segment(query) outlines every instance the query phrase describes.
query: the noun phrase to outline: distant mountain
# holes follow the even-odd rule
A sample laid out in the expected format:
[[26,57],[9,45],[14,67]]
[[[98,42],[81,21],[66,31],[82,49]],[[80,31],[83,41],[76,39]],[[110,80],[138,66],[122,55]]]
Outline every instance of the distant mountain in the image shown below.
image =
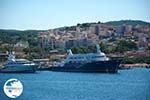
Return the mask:
[[111,21],[103,23],[99,21],[100,22],[91,22],[83,23],[79,23],[75,26],[67,26],[56,28],[57,29],[61,30],[62,31],[67,30],[65,31],[76,30],[76,27],[85,28],[87,28],[94,24],[104,24],[110,26],[108,25],[115,26],[125,25],[123,24],[135,26],[137,25],[150,26],[150,23],[148,22],[143,21],[139,20],[121,20],[119,21]]
[[26,33],[35,34],[42,31],[44,30],[23,30],[25,31],[18,30],[12,30],[4,29],[0,29],[0,33],[2,33],[15,34]]
[[103,24],[107,24],[106,25],[119,26],[124,24],[129,25],[133,25],[133,26],[137,25],[141,25],[150,26],[150,23],[148,22],[143,21],[139,20],[122,20],[120,21],[110,21]]
[[[68,31],[72,30],[76,30],[76,27],[87,28],[91,26],[93,24],[102,24],[115,26],[119,26],[124,24],[129,25],[134,25],[132,26],[139,25],[150,26],[150,22],[140,21],[142,20],[122,20],[118,21],[111,21],[103,23],[99,22],[101,21],[97,22],[93,22],[83,23],[79,23],[75,26],[67,26],[55,28],[56,29],[63,31],[65,30]],[[46,31],[48,30],[26,30],[22,31],[18,30],[10,30],[0,29],[0,33],[16,34],[22,33],[31,34],[37,34],[37,33]]]

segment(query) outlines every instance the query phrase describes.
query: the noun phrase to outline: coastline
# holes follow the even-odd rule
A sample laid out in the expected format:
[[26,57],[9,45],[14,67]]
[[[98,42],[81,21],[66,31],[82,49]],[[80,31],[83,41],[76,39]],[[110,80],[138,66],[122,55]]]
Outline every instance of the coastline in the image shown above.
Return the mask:
[[[136,63],[132,64],[120,64],[119,68],[117,69],[122,70],[130,69],[137,68],[150,68],[150,64],[142,63]],[[52,67],[53,66],[42,66],[41,68],[41,66],[36,70],[41,71],[50,71]],[[1,62],[0,64],[0,69],[5,67],[3,65]]]
[[139,68],[150,68],[150,64],[142,63],[136,63],[132,64],[120,64],[119,69],[126,69]]
[[[142,63],[137,63],[133,64],[120,64],[119,68],[117,69],[122,70],[130,69],[139,68],[150,68],[150,64]],[[40,71],[44,71],[49,70],[50,71],[52,67],[53,66],[49,67],[45,66],[47,67],[45,67],[43,66],[37,69]]]

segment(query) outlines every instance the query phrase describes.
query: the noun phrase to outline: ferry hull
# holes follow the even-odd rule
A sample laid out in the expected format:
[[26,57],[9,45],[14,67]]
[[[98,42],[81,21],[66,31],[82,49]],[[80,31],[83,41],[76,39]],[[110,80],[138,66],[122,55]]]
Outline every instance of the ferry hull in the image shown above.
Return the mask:
[[29,65],[24,66],[20,65],[15,65],[17,66],[4,66],[4,68],[0,69],[0,72],[3,73],[34,73],[36,71],[37,67],[37,65],[34,65],[30,66],[32,65],[28,66]]
[[62,67],[58,66],[59,67],[52,67],[51,70],[54,71],[58,71],[73,72],[93,72],[108,73],[116,73],[118,72],[118,68],[121,62],[120,60],[111,60],[107,61],[100,61],[94,62],[83,64],[76,63],[72,64],[66,64]]

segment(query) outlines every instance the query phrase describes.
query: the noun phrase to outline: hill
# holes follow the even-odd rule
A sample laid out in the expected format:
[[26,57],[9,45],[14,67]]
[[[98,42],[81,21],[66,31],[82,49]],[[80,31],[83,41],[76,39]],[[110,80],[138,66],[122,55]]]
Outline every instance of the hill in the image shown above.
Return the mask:
[[42,31],[36,30],[27,30],[23,31],[17,30],[8,30],[0,29],[0,42],[5,43],[16,43],[16,42],[21,40],[30,41],[28,40],[32,41],[36,36],[37,38],[38,33]]
[[139,25],[150,26],[150,23],[148,22],[143,21],[139,20],[123,20],[119,21],[110,21],[103,24],[115,26],[119,26],[124,24],[129,25],[134,25],[132,26]]

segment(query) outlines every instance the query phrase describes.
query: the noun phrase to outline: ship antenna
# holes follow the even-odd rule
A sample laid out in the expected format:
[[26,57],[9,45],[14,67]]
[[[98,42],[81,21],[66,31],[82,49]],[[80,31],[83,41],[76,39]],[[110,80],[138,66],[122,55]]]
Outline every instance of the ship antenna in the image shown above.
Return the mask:
[[7,56],[9,53],[7,50],[6,52]]
[[12,52],[13,56],[15,53],[13,50]]
[[96,44],[97,53],[101,53],[101,52],[99,44]]

